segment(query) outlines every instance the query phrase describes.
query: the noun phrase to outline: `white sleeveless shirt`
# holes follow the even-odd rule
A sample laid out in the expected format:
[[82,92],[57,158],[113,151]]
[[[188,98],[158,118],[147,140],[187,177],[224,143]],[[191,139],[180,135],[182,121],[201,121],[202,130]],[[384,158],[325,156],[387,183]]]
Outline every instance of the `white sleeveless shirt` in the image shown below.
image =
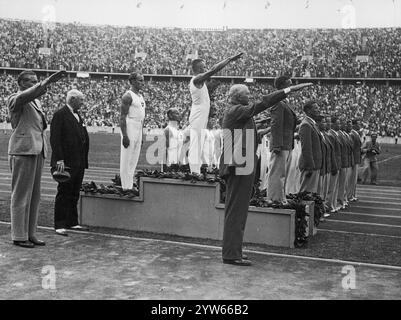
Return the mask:
[[178,164],[180,159],[179,160],[183,141],[182,132],[176,128],[172,126],[168,126],[169,132],[169,146],[167,150],[167,165],[176,164]]
[[191,129],[206,129],[210,110],[210,99],[209,95],[208,90],[205,83],[203,85],[200,89],[195,86],[193,82],[194,76],[190,82],[189,87],[192,100],[192,105],[189,120],[189,122]]
[[130,90],[127,92],[131,95],[132,99],[132,102],[129,109],[127,117],[128,122],[129,121],[139,122],[143,123],[145,117],[145,113],[146,105],[144,99],[142,95],[139,95]]

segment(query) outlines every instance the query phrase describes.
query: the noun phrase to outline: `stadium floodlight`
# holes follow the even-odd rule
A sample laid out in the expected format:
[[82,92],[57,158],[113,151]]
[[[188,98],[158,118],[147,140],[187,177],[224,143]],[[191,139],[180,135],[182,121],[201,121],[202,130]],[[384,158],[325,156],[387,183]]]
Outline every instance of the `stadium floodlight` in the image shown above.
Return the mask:
[[77,72],[77,78],[89,78],[90,76],[90,74],[86,72]]
[[247,83],[254,83],[254,79],[252,78],[246,78],[244,82]]

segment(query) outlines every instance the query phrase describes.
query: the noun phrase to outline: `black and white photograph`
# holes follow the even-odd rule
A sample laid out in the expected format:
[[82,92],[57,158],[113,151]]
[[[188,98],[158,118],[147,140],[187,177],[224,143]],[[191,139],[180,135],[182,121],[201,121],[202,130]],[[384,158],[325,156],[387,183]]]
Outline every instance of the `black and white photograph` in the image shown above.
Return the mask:
[[401,86],[401,0],[0,0],[0,300],[119,300],[139,303],[137,319],[257,318],[257,302],[287,300],[401,300]]

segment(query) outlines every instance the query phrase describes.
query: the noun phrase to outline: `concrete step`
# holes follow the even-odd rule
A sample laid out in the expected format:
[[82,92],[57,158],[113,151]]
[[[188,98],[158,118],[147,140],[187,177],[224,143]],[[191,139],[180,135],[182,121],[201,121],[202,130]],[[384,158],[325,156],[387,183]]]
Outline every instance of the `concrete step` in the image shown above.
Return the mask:
[[364,222],[371,223],[388,225],[397,226],[401,226],[401,215],[397,216],[385,215],[378,215],[368,214],[360,213],[362,214],[354,213],[337,213],[339,214],[334,214],[327,218],[328,221],[345,221]]
[[379,212],[388,215],[397,215],[401,214],[401,207],[392,205],[390,206],[383,206],[385,205],[379,203],[375,204],[367,204],[367,202],[364,206],[363,204],[353,204],[346,210],[344,210],[344,212],[367,213],[377,214]]
[[371,234],[385,235],[396,236],[401,237],[401,228],[397,226],[383,225],[384,224],[365,223],[367,222],[360,223],[349,221],[341,220],[343,221],[337,220],[330,220],[328,219],[324,222],[319,224],[319,228],[318,229],[339,231],[360,233]]

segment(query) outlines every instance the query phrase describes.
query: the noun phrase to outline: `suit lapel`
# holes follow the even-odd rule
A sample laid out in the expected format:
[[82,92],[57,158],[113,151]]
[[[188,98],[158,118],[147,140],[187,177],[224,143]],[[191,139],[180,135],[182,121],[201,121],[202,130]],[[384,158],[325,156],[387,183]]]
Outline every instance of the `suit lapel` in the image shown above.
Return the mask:
[[65,114],[66,112],[66,117],[67,119],[75,129],[74,131],[79,138],[81,139],[80,132],[80,125],[75,117],[71,112],[68,107],[69,106],[65,106],[64,109]]

